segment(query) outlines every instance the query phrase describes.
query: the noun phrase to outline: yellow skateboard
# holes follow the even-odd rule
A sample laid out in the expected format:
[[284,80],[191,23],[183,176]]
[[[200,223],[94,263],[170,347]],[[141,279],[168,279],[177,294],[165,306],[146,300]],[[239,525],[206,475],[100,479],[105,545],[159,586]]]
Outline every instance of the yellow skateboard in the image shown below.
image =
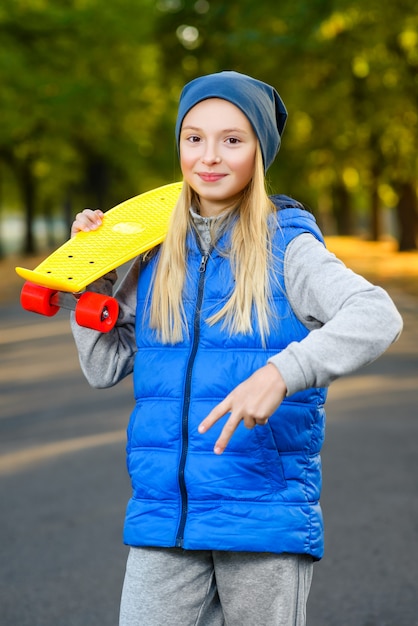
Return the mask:
[[50,255],[33,270],[16,267],[16,273],[27,281],[23,286],[20,299],[22,307],[27,310],[48,316],[54,316],[61,307],[75,310],[76,321],[80,325],[104,332],[111,330],[116,322],[119,310],[118,302],[112,297],[85,291],[87,286],[119,266],[162,242],[166,236],[169,220],[182,188],[182,183],[178,182],[152,190],[123,202],[105,213],[102,224],[97,231],[80,232]]

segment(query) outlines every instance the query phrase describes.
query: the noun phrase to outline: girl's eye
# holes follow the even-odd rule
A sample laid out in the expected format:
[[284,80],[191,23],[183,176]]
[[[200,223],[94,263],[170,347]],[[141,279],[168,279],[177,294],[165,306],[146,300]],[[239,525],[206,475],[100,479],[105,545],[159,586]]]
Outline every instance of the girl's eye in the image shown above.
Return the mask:
[[200,141],[200,137],[198,136],[189,136],[188,139],[189,142],[192,143],[198,143]]
[[230,137],[226,140],[228,144],[235,145],[236,145],[240,143],[240,140],[238,138],[234,137]]

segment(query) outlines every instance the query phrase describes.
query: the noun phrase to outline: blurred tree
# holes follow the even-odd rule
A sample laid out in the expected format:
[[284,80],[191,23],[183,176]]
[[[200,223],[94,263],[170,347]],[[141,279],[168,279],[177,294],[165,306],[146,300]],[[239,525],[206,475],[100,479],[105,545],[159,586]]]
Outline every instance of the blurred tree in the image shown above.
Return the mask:
[[277,86],[290,112],[280,156],[269,172],[271,187],[298,197],[312,207],[327,230],[337,229],[341,233],[356,233],[360,222],[374,239],[382,235],[382,206],[396,213],[401,249],[415,247],[417,230],[416,185],[418,129],[417,73],[418,61],[418,17],[413,0],[400,0],[383,11],[378,0],[290,0],[238,1],[208,0],[80,0],[3,0],[0,10],[0,158],[14,171],[27,216],[26,251],[34,249],[31,225],[35,211],[61,205],[67,216],[86,205],[107,207],[132,195],[180,176],[173,133],[178,95],[184,83],[196,76],[228,68],[248,73]]
[[[333,13],[322,24],[319,32],[323,53],[337,61],[336,70],[329,78],[333,84],[345,84],[348,104],[346,127],[350,130],[344,142],[344,154],[350,161],[347,165],[358,172],[357,180],[369,196],[370,232],[373,239],[378,239],[382,233],[381,206],[400,207],[398,188],[410,187],[410,198],[415,197],[415,202],[404,203],[404,220],[398,220],[400,249],[416,248],[417,226],[416,201],[416,186],[418,135],[417,73],[418,67],[418,16],[414,2],[407,0],[395,4],[382,11],[381,4],[373,0],[365,4],[343,0],[335,3]],[[344,139],[344,123],[340,118],[337,141]]]
[[[412,197],[416,194],[417,142],[418,137],[416,76],[418,49],[416,4],[411,0],[403,0],[384,11],[376,0],[364,4],[358,0],[283,0],[278,4],[272,0],[256,3],[251,0],[228,3],[217,0],[160,0],[157,4],[161,14],[155,25],[162,44],[166,72],[172,77],[172,87],[177,90],[186,81],[200,74],[225,69],[234,69],[252,74],[277,86],[289,109],[289,121],[280,155],[269,174],[272,184],[318,207],[320,217],[328,224],[334,222],[340,233],[353,234],[359,216],[352,203],[365,208],[370,236],[376,239],[382,234],[381,206],[395,207],[398,197],[397,189],[409,180]],[[408,201],[402,203],[404,220],[398,220],[401,242],[409,232],[415,242],[414,206]]]
[[[161,113],[158,68],[158,49],[149,36],[154,6],[152,0],[114,0],[110,3],[103,3],[98,0],[31,0],[4,0],[0,8],[0,79],[2,86],[1,104],[0,157],[11,167],[22,195],[27,222],[25,252],[34,252],[33,221],[35,210],[43,204],[68,204],[72,196],[82,195],[87,203],[107,208],[106,203],[136,192],[146,185],[145,178],[154,176],[152,162],[153,129]],[[107,185],[111,176],[112,186]]]

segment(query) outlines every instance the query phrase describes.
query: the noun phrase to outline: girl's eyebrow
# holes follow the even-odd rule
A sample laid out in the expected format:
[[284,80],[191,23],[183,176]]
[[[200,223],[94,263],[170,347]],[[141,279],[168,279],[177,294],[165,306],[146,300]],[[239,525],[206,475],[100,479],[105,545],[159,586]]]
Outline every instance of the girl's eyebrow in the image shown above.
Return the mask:
[[[248,133],[245,129],[237,127],[232,127],[234,128],[229,128],[223,129],[219,132],[222,134],[239,133],[247,135]],[[182,131],[186,130],[190,131],[191,130],[193,131],[202,132],[203,129],[200,128],[195,126],[189,125],[187,125],[182,127]]]
[[182,131],[185,130],[193,130],[197,131],[202,130],[197,127],[189,125],[185,126],[184,124],[181,129]]

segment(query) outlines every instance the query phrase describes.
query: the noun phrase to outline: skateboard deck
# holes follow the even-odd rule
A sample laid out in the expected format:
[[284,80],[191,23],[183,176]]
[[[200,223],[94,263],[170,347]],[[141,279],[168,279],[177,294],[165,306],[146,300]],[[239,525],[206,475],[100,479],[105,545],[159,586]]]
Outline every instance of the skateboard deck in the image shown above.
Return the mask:
[[75,319],[79,325],[102,332],[109,332],[114,326],[118,318],[119,304],[113,297],[84,290],[88,285],[121,265],[162,242],[166,236],[171,215],[180,193],[183,184],[178,182],[149,191],[124,202],[104,213],[103,222],[97,230],[88,232],[79,232],[44,260],[33,270],[16,266],[16,273],[26,280],[21,292],[20,301],[23,308],[29,311],[50,317],[56,314],[60,308],[66,308],[75,312]]
[[17,274],[31,283],[59,291],[73,293],[82,292],[88,285],[121,265],[162,242],[166,235],[171,214],[181,191],[182,183],[178,182],[160,187],[127,200],[104,213],[103,223],[98,230],[78,233],[44,260],[33,270],[20,267],[16,267]]

